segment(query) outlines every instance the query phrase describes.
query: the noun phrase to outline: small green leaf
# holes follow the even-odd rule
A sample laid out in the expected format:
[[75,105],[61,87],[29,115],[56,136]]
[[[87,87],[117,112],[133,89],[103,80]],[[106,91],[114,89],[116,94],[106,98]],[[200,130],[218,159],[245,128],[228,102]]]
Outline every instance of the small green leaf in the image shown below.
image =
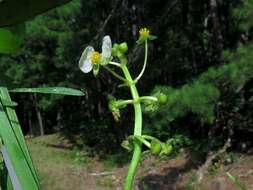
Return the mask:
[[152,40],[150,41],[157,39],[157,36],[151,35],[149,35],[149,40]]
[[42,87],[40,88],[18,88],[10,90],[9,91],[9,92],[20,93],[37,93],[54,94],[66,95],[77,96],[84,96],[84,93],[82,91],[70,88],[62,87]]
[[135,42],[139,45],[140,45],[144,43],[144,41],[140,39],[139,39]]

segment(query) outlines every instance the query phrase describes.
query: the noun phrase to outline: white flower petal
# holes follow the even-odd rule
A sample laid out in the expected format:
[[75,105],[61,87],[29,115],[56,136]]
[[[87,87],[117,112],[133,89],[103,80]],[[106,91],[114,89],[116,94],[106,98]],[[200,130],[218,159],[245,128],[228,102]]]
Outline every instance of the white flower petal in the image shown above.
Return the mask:
[[93,51],[94,53],[94,48],[90,46],[86,47],[82,54],[80,59],[79,62],[79,68],[85,73],[87,73],[91,71],[93,66],[92,65],[92,61],[91,63],[90,56]]
[[81,64],[79,61],[79,67],[81,70],[82,71],[85,73],[87,73],[91,71],[93,67],[91,59],[88,59],[84,60]]
[[110,36],[106,35],[108,36],[106,36],[103,38],[102,49],[102,58],[106,58],[106,59],[111,57],[112,48],[112,44]]
[[90,54],[95,51],[93,47],[91,46],[87,46],[84,51],[83,51],[80,59],[79,62],[83,62],[86,58],[87,59]]

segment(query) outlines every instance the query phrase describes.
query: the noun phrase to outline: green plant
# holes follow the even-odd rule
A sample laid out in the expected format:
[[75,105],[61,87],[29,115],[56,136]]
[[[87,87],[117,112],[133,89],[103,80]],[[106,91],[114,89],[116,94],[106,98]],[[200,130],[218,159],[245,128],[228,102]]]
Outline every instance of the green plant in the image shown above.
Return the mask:
[[74,157],[74,161],[79,164],[86,163],[88,162],[88,158],[87,157],[82,151],[78,150],[76,150],[75,153]]
[[[100,68],[104,68],[106,70],[123,83],[121,86],[129,87],[133,99],[125,100],[118,100],[114,97],[110,97],[109,108],[117,120],[120,118],[120,110],[124,108],[128,105],[133,105],[135,114],[134,133],[127,138],[122,144],[123,147],[130,151],[133,151],[133,155],[132,159],[127,175],[125,182],[124,189],[127,190],[131,190],[133,186],[134,178],[136,173],[137,167],[141,157],[142,151],[142,144],[149,148],[152,153],[158,155],[170,154],[172,150],[172,145],[168,142],[166,143],[162,142],[154,137],[142,134],[142,112],[141,103],[147,104],[151,107],[155,107],[160,104],[163,104],[167,101],[163,94],[157,94],[154,96],[139,96],[139,94],[136,85],[142,77],[145,70],[147,64],[148,52],[148,41],[156,39],[156,37],[151,35],[149,30],[146,28],[142,28],[139,32],[139,38],[136,44],[144,44],[145,48],[145,54],[143,67],[141,71],[137,77],[133,79],[128,69],[128,61],[126,55],[128,48],[127,43],[124,42],[119,44],[116,43],[112,46],[111,40],[109,36],[105,36],[103,39],[102,48],[102,53],[95,51],[93,47],[89,46],[84,50],[81,57],[79,61],[79,68],[85,73],[93,71],[94,76],[97,76],[100,70]],[[115,71],[109,66],[113,66],[121,70],[124,76],[122,76]],[[120,62],[113,61],[113,58],[118,59],[116,60]]]

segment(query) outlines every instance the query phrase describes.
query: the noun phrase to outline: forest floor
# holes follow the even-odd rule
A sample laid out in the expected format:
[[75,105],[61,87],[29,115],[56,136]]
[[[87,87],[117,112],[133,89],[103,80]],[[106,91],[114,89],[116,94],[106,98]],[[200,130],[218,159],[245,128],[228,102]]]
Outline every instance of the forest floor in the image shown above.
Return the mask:
[[[94,157],[87,156],[85,153],[73,150],[69,144],[57,135],[49,135],[47,136],[27,139],[28,145],[34,161],[35,166],[37,167],[43,190],[121,190],[127,169],[127,164],[120,166],[109,164],[110,162]],[[193,154],[185,151],[176,157],[168,159],[157,159],[151,156],[145,157],[140,164],[135,184],[135,190],[229,190],[235,190],[239,189],[228,179],[224,172],[228,171],[235,176],[246,186],[248,190],[253,189],[253,155],[246,154],[232,153],[233,161],[228,164],[223,162],[217,162],[211,166],[204,176],[201,182],[197,183],[196,173],[201,165],[197,157]],[[223,161],[228,159],[222,159]]]

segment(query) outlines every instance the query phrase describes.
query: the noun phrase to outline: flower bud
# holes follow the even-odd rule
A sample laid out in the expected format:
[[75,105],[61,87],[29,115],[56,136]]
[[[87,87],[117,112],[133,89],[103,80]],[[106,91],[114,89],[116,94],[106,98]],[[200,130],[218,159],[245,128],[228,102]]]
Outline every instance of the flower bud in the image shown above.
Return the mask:
[[115,56],[117,53],[117,51],[114,46],[112,49],[112,56]]
[[121,144],[121,146],[129,151],[131,151],[135,148],[134,147],[132,142],[129,142],[129,140],[124,140]]
[[162,144],[159,140],[155,139],[154,138],[151,142],[151,146],[150,149],[152,154],[156,154],[156,155],[160,154],[160,153],[162,149]]
[[162,149],[160,153],[160,155],[168,155],[172,152],[173,148],[171,144],[166,143],[162,143]]
[[128,46],[126,42],[124,42],[119,45],[119,49],[122,53],[126,53],[128,50]]
[[159,103],[162,105],[166,104],[168,102],[168,98],[166,94],[162,93],[160,93],[157,98],[158,98]]

